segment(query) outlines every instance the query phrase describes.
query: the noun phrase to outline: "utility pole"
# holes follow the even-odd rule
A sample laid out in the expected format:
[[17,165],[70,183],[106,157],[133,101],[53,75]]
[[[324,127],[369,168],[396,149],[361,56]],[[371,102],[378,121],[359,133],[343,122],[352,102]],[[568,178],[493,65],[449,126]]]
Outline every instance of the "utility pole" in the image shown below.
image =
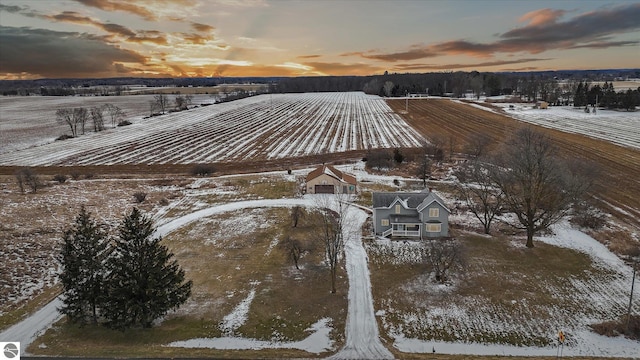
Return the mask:
[[628,309],[627,320],[626,327],[626,331],[627,335],[629,333],[630,323],[631,313],[632,307],[632,303],[634,288],[636,274],[637,260],[633,263],[633,275],[631,289],[629,304]]
[[406,94],[405,103],[405,113],[408,113],[408,93]]

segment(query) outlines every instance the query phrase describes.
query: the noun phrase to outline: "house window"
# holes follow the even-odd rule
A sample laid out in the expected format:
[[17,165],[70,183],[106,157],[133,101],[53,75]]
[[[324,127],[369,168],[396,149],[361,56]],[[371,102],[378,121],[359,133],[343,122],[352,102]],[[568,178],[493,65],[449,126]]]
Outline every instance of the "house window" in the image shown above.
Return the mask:
[[401,212],[401,205],[395,205],[395,213],[398,214]]
[[389,219],[381,219],[381,226],[389,226]]
[[426,232],[433,233],[437,233],[441,232],[441,224],[439,223],[426,223]]
[[429,211],[429,217],[439,217],[439,209],[437,208],[430,208]]

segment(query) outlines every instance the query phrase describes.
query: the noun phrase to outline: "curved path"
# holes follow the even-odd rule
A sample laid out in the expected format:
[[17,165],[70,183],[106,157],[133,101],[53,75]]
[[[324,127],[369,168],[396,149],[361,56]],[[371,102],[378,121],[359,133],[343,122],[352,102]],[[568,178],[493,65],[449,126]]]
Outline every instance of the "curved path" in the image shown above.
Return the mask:
[[[361,241],[361,228],[367,216],[364,211],[353,206],[348,206],[346,213],[348,228],[344,229],[346,263],[347,274],[349,279],[348,310],[346,329],[346,346],[331,358],[338,359],[392,359],[393,355],[384,347],[380,341],[373,305],[370,278],[367,262],[367,256]],[[278,199],[242,201],[215,206],[197,211],[172,220],[158,227],[155,235],[164,236],[179,228],[199,219],[221,213],[249,208],[306,206],[314,208],[317,204],[313,197],[309,196],[301,199]],[[62,304],[59,297],[23,321],[0,333],[0,341],[21,341],[21,354],[25,354],[25,348],[61,317],[56,308]]]

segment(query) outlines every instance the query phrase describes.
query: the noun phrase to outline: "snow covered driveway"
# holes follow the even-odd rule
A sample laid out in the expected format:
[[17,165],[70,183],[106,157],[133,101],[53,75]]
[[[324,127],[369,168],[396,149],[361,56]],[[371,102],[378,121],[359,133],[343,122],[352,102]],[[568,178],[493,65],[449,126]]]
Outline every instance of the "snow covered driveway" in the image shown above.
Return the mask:
[[[366,253],[361,241],[361,228],[368,215],[365,212],[351,205],[347,210],[345,215],[349,226],[344,229],[346,264],[347,273],[349,278],[348,311],[346,329],[346,345],[342,350],[332,357],[336,359],[394,359],[392,353],[381,344],[374,312],[370,278]],[[161,235],[165,235],[200,218],[235,210],[260,207],[291,207],[297,205],[311,207],[318,206],[313,196],[307,196],[302,199],[286,199],[242,201],[203,209],[171,221],[158,228],[157,233]],[[218,346],[219,342],[207,342],[213,347]],[[328,202],[330,206],[336,202]],[[279,346],[275,342],[274,347]],[[252,342],[247,342],[251,346]]]
[[349,280],[348,311],[346,329],[346,346],[331,358],[338,359],[393,359],[391,352],[380,343],[378,328],[374,311],[370,277],[366,252],[362,244],[362,237],[361,228],[367,217],[364,211],[352,206],[348,208],[346,216],[350,218],[348,222],[354,231],[350,233],[345,233],[345,240],[346,267]]
[[[392,359],[393,355],[380,342],[373,306],[370,277],[367,261],[367,257],[361,241],[361,228],[367,217],[365,212],[355,207],[349,206],[345,214],[349,219],[349,227],[344,229],[345,243],[346,267],[349,280],[348,309],[346,329],[346,346],[332,358],[340,359],[346,358],[353,359]],[[317,204],[313,196],[307,196],[301,199],[275,199],[242,201],[205,208],[172,220],[158,227],[155,235],[164,236],[192,222],[202,218],[226,212],[249,208],[272,207],[290,207],[298,205],[314,208]],[[56,309],[61,305],[60,297],[56,299],[31,316],[0,334],[0,338],[4,341],[20,341],[23,355],[25,349],[43,332],[61,317]],[[266,344],[261,341],[258,348],[288,346],[281,343]],[[212,347],[225,347],[224,342],[211,341],[206,343]],[[316,348],[315,344],[305,343],[309,351],[314,352]],[[256,342],[248,341],[244,343],[250,348],[256,346]]]
[[54,323],[60,319],[62,315],[58,313],[57,309],[62,306],[62,301],[59,296],[26,319],[15,325],[0,333],[0,341],[7,342],[20,342],[20,354],[26,355],[26,349],[37,337],[41,335]]

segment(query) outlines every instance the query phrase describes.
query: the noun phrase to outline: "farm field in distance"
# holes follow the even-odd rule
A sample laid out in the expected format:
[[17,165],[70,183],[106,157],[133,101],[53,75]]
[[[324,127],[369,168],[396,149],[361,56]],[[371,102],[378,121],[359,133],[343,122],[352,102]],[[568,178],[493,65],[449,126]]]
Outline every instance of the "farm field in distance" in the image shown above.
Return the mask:
[[[25,316],[34,296],[50,299],[59,291],[57,255],[63,230],[72,220],[82,203],[114,231],[123,213],[138,205],[161,226],[204,209],[245,201],[280,200],[307,201],[299,195],[299,184],[313,165],[335,161],[342,170],[355,174],[361,184],[360,205],[371,201],[370,191],[416,190],[420,188],[411,159],[389,172],[369,173],[359,161],[369,148],[417,148],[425,138],[460,153],[476,134],[486,134],[498,144],[524,123],[493,108],[488,111],[467,103],[441,99],[409,99],[407,114],[404,99],[384,99],[355,92],[264,95],[143,119],[145,108],[131,118],[133,125],[46,144],[26,147],[22,141],[13,151],[0,151],[0,218],[0,250],[13,254],[0,267],[0,283],[11,285],[0,289],[0,329]],[[302,221],[301,229],[292,234],[288,209],[257,207],[216,213],[173,230],[164,239],[196,284],[191,300],[149,332],[112,332],[99,328],[81,329],[59,321],[29,349],[36,355],[62,355],[127,356],[129,350],[139,356],[320,357],[337,352],[345,343],[348,278],[341,267],[339,293],[334,298],[323,289],[329,277],[322,263],[322,249],[310,249],[299,271],[291,264],[283,241],[288,235],[307,236],[312,230]],[[469,342],[550,347],[556,326],[571,330],[571,347],[579,347],[594,336],[587,328],[589,323],[608,319],[625,310],[630,268],[603,247],[596,253],[566,244],[566,227],[559,227],[560,236],[540,236],[533,251],[521,247],[519,235],[479,236],[466,226],[477,223],[463,210],[452,218],[454,233],[478,258],[470,260],[471,275],[454,279],[448,290],[433,284],[411,253],[415,243],[374,239],[367,232],[363,234],[380,337],[395,357],[459,359],[467,356],[432,355],[426,342],[412,345],[406,339]],[[640,149],[553,129],[539,128],[553,138],[563,155],[588,159],[602,168],[594,195],[611,220],[606,229],[590,235],[620,255],[630,246],[638,246],[640,227]],[[292,348],[257,350],[172,349],[167,344],[188,339],[226,336],[293,344],[324,330],[328,344],[314,353]],[[31,166],[49,184],[35,194],[19,194],[12,173],[20,166]],[[451,206],[456,202],[448,174],[456,159],[440,163],[430,184]],[[206,179],[188,173],[198,163],[212,163],[218,171]],[[51,175],[75,173],[79,177],[60,184],[51,181]],[[507,270],[508,292],[496,281]],[[146,200],[137,205],[132,194],[146,192]],[[536,267],[547,258],[549,266],[536,274]],[[596,347],[578,355],[599,356]],[[322,306],[315,306],[305,294],[321,300]],[[527,278],[534,282],[536,291],[528,291]],[[247,303],[246,313],[237,315],[241,304]],[[43,136],[33,132],[29,142]],[[633,143],[635,134],[630,130],[628,140]],[[618,355],[632,353],[626,347]],[[0,103],[3,112],[8,103]]]
[[318,93],[262,95],[235,101],[140,120],[129,126],[98,133],[91,133],[75,138],[12,152],[0,154],[0,165],[20,165],[24,166],[150,164],[184,164],[283,158],[377,148],[408,147],[418,146],[422,137],[389,108],[381,98],[357,92],[345,93]]
[[[607,141],[592,138],[584,135],[540,127],[537,129],[549,135],[560,150],[559,155],[571,158],[583,159],[596,165],[598,169],[597,179],[593,192],[594,198],[598,200],[600,207],[613,215],[618,220],[633,228],[626,234],[610,234],[612,239],[600,239],[605,242],[612,240],[624,243],[623,249],[637,246],[640,229],[640,172],[640,149],[617,145]],[[437,139],[447,145],[452,139],[457,150],[462,150],[476,134],[485,134],[493,140],[493,144],[501,143],[518,128],[524,126],[523,123],[498,112],[487,111],[463,102],[429,99],[425,100],[409,99],[409,113],[401,115],[405,120],[430,140]],[[397,113],[405,110],[405,100],[393,99],[387,102]],[[607,127],[599,127],[600,131],[607,132]],[[637,135],[640,130],[629,130]]]
[[[56,121],[55,113],[57,109],[64,108],[84,107],[88,108],[110,104],[120,107],[125,114],[125,118],[131,121],[137,121],[149,115],[149,104],[153,99],[154,95],[129,95],[125,96],[6,96],[0,97],[0,154],[52,142],[59,136],[69,132],[69,126]],[[214,103],[215,99],[209,95],[193,95],[193,105],[210,104]],[[104,121],[107,128],[111,127],[110,121],[107,116]]]

